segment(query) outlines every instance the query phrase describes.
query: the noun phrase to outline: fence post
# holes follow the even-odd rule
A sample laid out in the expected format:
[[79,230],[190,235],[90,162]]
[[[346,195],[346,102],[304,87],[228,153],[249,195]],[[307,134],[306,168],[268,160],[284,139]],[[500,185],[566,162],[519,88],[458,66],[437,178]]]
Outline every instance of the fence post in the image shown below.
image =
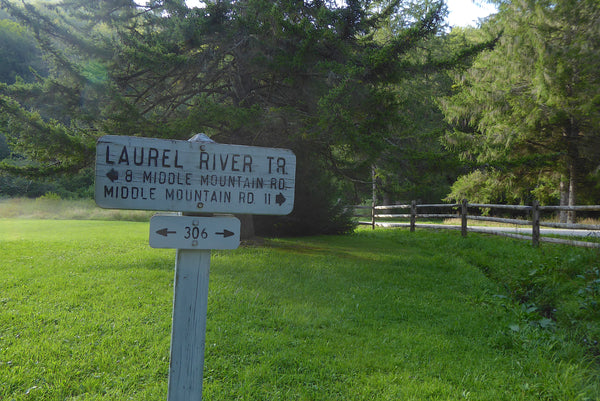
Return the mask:
[[468,204],[468,203],[467,199],[463,199],[461,205],[461,235],[466,238],[468,232],[467,227]]
[[540,218],[539,203],[536,199],[532,203],[532,247],[539,247],[540,237]]
[[414,199],[411,203],[411,208],[410,227],[410,232],[414,232],[415,231],[416,219],[417,209],[416,202]]

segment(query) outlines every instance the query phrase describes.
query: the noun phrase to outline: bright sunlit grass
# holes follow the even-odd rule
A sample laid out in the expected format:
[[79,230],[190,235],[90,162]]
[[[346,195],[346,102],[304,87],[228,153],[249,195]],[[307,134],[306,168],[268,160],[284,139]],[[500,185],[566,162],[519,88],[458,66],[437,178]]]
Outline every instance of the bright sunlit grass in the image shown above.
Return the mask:
[[[349,236],[267,240],[264,247],[243,247],[234,251],[212,251],[203,400],[572,400],[599,399],[598,372],[586,347],[555,325],[535,323],[543,319],[510,299],[512,294],[497,281],[519,269],[542,263],[575,260],[574,271],[599,259],[593,251],[556,248],[532,249],[530,245],[498,237],[471,236],[464,240],[457,232],[442,232],[368,229]],[[130,222],[0,219],[0,400],[166,400],[175,251],[148,248],[148,223]]]
[[154,212],[132,210],[104,209],[97,207],[92,199],[68,200],[55,199],[51,197],[43,197],[38,199],[20,198],[14,198],[0,199],[0,218],[18,218],[88,220],[115,220],[138,221],[148,221]]

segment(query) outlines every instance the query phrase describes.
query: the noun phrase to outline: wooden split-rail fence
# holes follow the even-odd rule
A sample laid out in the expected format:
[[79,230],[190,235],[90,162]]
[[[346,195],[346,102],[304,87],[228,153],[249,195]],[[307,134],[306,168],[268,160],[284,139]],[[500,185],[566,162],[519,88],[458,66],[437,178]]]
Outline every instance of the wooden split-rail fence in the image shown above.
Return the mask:
[[[460,229],[463,236],[467,236],[467,232],[482,232],[520,239],[531,240],[533,246],[538,246],[540,242],[557,243],[592,248],[600,248],[600,224],[576,224],[542,221],[540,217],[543,212],[600,212],[600,205],[584,206],[542,206],[535,200],[531,206],[521,205],[481,204],[469,203],[465,200],[460,203],[450,204],[418,204],[415,200],[408,204],[402,204],[379,206],[354,206],[356,217],[361,218],[370,217],[370,221],[361,220],[359,224],[375,226],[400,227],[410,227],[410,231],[414,231],[416,227],[423,228],[446,229]],[[468,226],[468,220],[485,221],[520,226],[530,226],[526,234],[517,229],[494,227]],[[524,213],[528,218],[504,218],[485,215],[482,211],[503,210],[511,214]],[[417,224],[417,219],[455,219],[460,218],[461,225],[422,223]],[[540,227],[548,227],[556,229],[555,231],[543,229],[544,234],[569,237],[576,233],[578,237],[589,239],[584,241],[570,239],[542,236]],[[408,222],[399,222],[381,221],[381,219],[408,219]],[[359,210],[370,210],[370,216],[363,214],[356,214]],[[409,213],[396,213],[408,209]],[[447,209],[448,213],[438,213]]]

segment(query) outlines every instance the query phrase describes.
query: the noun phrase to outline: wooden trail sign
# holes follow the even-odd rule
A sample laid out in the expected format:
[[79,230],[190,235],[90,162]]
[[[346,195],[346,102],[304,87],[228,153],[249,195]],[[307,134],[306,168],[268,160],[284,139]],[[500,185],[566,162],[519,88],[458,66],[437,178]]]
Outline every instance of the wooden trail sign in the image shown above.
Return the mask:
[[205,141],[197,141],[195,137],[188,141],[182,141],[120,136],[103,136],[97,142],[96,161],[95,199],[98,206],[106,208],[154,210],[194,213],[190,215],[155,215],[150,222],[150,246],[157,248],[177,248],[175,269],[173,315],[168,393],[168,401],[201,401],[207,312],[210,259],[210,249],[236,249],[240,241],[240,220],[231,216],[209,217],[194,215],[198,213],[227,213],[285,215],[293,211],[296,159],[291,150],[219,144]]
[[296,159],[291,150],[211,143],[109,135],[101,137],[97,142],[95,196],[96,203],[102,208],[133,209],[187,212],[286,215],[292,211],[294,199]]

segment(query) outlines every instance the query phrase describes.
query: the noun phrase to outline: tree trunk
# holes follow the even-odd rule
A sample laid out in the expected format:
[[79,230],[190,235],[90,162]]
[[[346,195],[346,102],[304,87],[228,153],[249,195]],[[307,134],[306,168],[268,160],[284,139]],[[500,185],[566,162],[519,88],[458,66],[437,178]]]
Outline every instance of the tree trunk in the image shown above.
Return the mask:
[[[579,147],[578,149],[579,132],[578,125],[572,117],[567,132],[567,148],[568,152],[567,157],[569,179],[568,198],[568,206],[576,206],[577,165],[579,158]],[[575,222],[575,212],[570,210],[567,214],[567,223],[574,224]]]
[[254,224],[253,215],[244,214],[236,215],[236,216],[240,221],[241,225],[240,232],[240,241],[248,240],[252,240],[255,236],[255,231]]
[[371,221],[372,229],[375,229],[375,209],[377,201],[377,197],[376,172],[376,166],[372,164],[372,200],[371,217]]
[[[568,206],[569,200],[568,186],[566,182],[566,177],[562,176],[561,177],[560,186],[559,191],[560,189],[560,206]],[[567,221],[567,211],[562,211],[562,209],[559,213],[559,219],[560,223],[566,223]]]
[[[569,206],[576,206],[576,173],[577,173],[575,164],[575,160],[571,160],[569,168],[569,180],[568,203]],[[575,211],[568,211],[567,214],[567,223],[574,224],[575,222]]]
[[[577,171],[574,159],[570,159],[568,162],[568,177],[562,177],[560,184],[560,206],[576,206],[576,187]],[[576,215],[574,211],[560,211],[560,222],[574,224]]]
[[382,205],[387,206],[392,204],[391,202],[391,198],[389,194],[390,193],[384,192],[382,201]]

